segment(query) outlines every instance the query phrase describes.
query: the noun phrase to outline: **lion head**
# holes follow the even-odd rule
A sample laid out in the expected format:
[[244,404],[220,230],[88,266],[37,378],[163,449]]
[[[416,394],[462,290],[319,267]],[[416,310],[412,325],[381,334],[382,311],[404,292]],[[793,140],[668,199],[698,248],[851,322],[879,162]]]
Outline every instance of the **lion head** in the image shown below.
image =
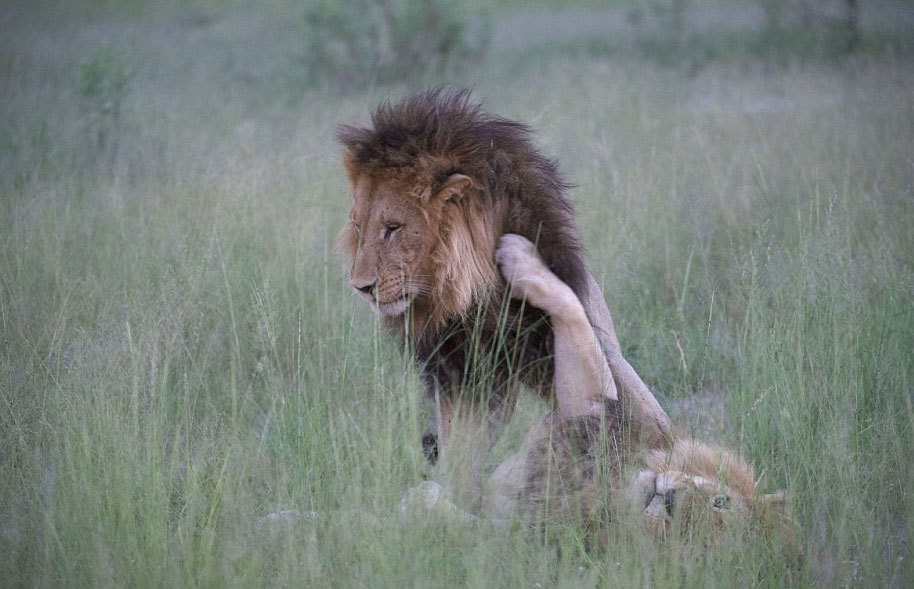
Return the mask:
[[630,490],[630,498],[638,509],[643,509],[642,516],[647,531],[656,538],[663,539],[674,533],[686,534],[697,526],[711,532],[710,538],[715,539],[714,531],[725,529],[743,530],[760,527],[767,535],[776,531],[793,540],[792,528],[785,512],[784,492],[759,495],[753,467],[739,456],[727,450],[690,439],[680,439],[668,450],[653,450],[645,456],[642,469],[633,480]]
[[522,234],[537,243],[548,265],[575,290],[583,287],[586,277],[571,206],[555,164],[534,149],[525,125],[485,114],[466,91],[450,93],[437,89],[410,96],[394,104],[381,104],[373,114],[371,127],[341,126],[338,135],[344,149],[343,158],[352,191],[353,203],[349,218],[338,237],[338,248],[348,257],[350,286],[376,310],[385,324],[393,330],[406,330],[415,340],[436,341],[452,321],[475,314],[473,308],[489,308],[504,284],[493,259],[497,238],[507,232]]
[[352,154],[346,153],[346,164],[353,190],[353,203],[348,222],[341,231],[338,244],[350,259],[349,278],[352,286],[386,322],[400,325],[408,310],[415,329],[437,328],[450,316],[469,308],[474,301],[485,300],[495,287],[497,272],[490,252],[494,250],[496,228],[474,196],[478,189],[470,178],[457,171],[437,180],[427,180],[411,171],[370,173],[356,168]]

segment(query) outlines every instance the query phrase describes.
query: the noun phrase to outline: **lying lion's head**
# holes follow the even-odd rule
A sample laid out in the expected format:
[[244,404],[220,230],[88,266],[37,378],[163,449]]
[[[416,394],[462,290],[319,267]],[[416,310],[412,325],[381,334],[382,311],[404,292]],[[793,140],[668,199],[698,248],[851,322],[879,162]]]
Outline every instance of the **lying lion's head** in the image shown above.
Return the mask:
[[784,492],[758,496],[753,467],[734,453],[696,441],[686,439],[677,441],[670,451],[654,450],[646,456],[643,468],[634,479],[631,489],[632,498],[638,506],[643,507],[642,517],[649,534],[661,539],[667,537],[672,533],[685,534],[697,527],[713,532],[722,529],[744,530],[754,527],[764,528],[765,533],[776,531],[792,536],[784,510]]
[[538,153],[530,142],[527,128],[518,123],[485,114],[466,92],[449,93],[433,90],[405,98],[396,104],[381,104],[373,115],[371,127],[342,126],[339,132],[345,165],[354,200],[349,219],[338,237],[338,248],[348,257],[350,284],[394,330],[407,328],[412,337],[436,339],[449,321],[469,313],[473,305],[486,305],[503,282],[493,260],[497,237],[506,232],[518,233],[536,241],[547,262],[572,288],[583,283],[585,273],[571,208],[554,163]]
[[520,512],[535,523],[548,522],[550,527],[565,522],[584,523],[594,539],[606,539],[598,532],[606,523],[615,524],[623,515],[628,516],[652,538],[662,541],[674,537],[689,539],[699,538],[712,545],[733,535],[750,534],[769,539],[782,539],[785,555],[797,556],[803,551],[795,539],[793,526],[785,511],[783,491],[768,495],[759,495],[753,467],[736,453],[691,439],[677,439],[670,449],[645,450],[630,443],[638,438],[617,401],[606,401],[602,415],[581,416],[565,420],[545,419],[527,435],[523,449],[526,479],[517,498]]

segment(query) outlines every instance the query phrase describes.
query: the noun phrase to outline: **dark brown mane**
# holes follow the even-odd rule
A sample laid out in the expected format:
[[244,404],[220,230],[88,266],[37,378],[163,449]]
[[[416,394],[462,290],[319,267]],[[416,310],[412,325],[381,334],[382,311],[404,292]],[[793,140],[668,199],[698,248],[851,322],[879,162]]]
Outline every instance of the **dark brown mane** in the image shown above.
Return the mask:
[[537,243],[539,251],[551,269],[580,296],[585,285],[586,275],[572,205],[565,194],[569,186],[564,182],[554,161],[542,155],[532,143],[527,125],[485,113],[478,104],[472,101],[468,90],[448,92],[440,88],[409,96],[396,103],[381,103],[373,114],[371,127],[341,126],[337,136],[350,155],[352,164],[365,171],[401,169],[433,190],[453,173],[465,174],[485,188],[480,194],[490,208],[500,210],[504,216],[500,233],[518,233]]

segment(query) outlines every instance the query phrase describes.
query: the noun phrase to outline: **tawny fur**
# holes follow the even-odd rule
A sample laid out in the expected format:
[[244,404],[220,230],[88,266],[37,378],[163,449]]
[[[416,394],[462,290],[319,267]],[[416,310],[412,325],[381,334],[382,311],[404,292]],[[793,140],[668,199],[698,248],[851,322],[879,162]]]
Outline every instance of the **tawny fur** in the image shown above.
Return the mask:
[[756,482],[753,467],[739,456],[727,450],[688,438],[680,438],[668,452],[657,450],[649,452],[644,459],[645,467],[656,472],[679,471],[725,482],[726,486],[738,492],[745,497],[754,497],[756,493]]

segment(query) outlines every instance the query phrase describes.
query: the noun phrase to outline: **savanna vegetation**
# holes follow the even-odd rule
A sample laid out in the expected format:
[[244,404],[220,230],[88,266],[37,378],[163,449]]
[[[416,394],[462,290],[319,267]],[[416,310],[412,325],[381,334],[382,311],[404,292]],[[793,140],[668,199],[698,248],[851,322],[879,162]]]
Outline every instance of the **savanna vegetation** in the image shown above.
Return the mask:
[[[4,586],[751,586],[910,586],[914,579],[914,468],[914,60],[914,17],[906,2],[860,3],[853,28],[842,18],[843,1],[809,21],[798,7],[829,4],[797,0],[772,19],[763,2],[509,2],[495,10],[480,3],[432,3],[420,22],[401,23],[408,2],[367,3],[361,15],[323,3],[179,1],[157,3],[88,1],[3,2],[0,12],[0,575]],[[602,283],[625,353],[681,430],[738,450],[754,463],[766,493],[784,487],[806,554],[804,566],[793,567],[752,534],[707,550],[675,541],[659,546],[645,542],[634,525],[610,530],[607,551],[587,551],[573,528],[550,542],[523,529],[503,533],[488,525],[398,518],[403,491],[431,475],[417,442],[430,421],[414,366],[351,291],[332,243],[350,204],[334,137],[337,123],[365,121],[376,102],[441,82],[471,86],[489,110],[529,123],[570,180],[591,267]],[[489,462],[494,465],[518,446],[526,425],[549,409],[528,394]],[[345,39],[375,40],[354,50]],[[411,42],[417,30],[441,32]]]

